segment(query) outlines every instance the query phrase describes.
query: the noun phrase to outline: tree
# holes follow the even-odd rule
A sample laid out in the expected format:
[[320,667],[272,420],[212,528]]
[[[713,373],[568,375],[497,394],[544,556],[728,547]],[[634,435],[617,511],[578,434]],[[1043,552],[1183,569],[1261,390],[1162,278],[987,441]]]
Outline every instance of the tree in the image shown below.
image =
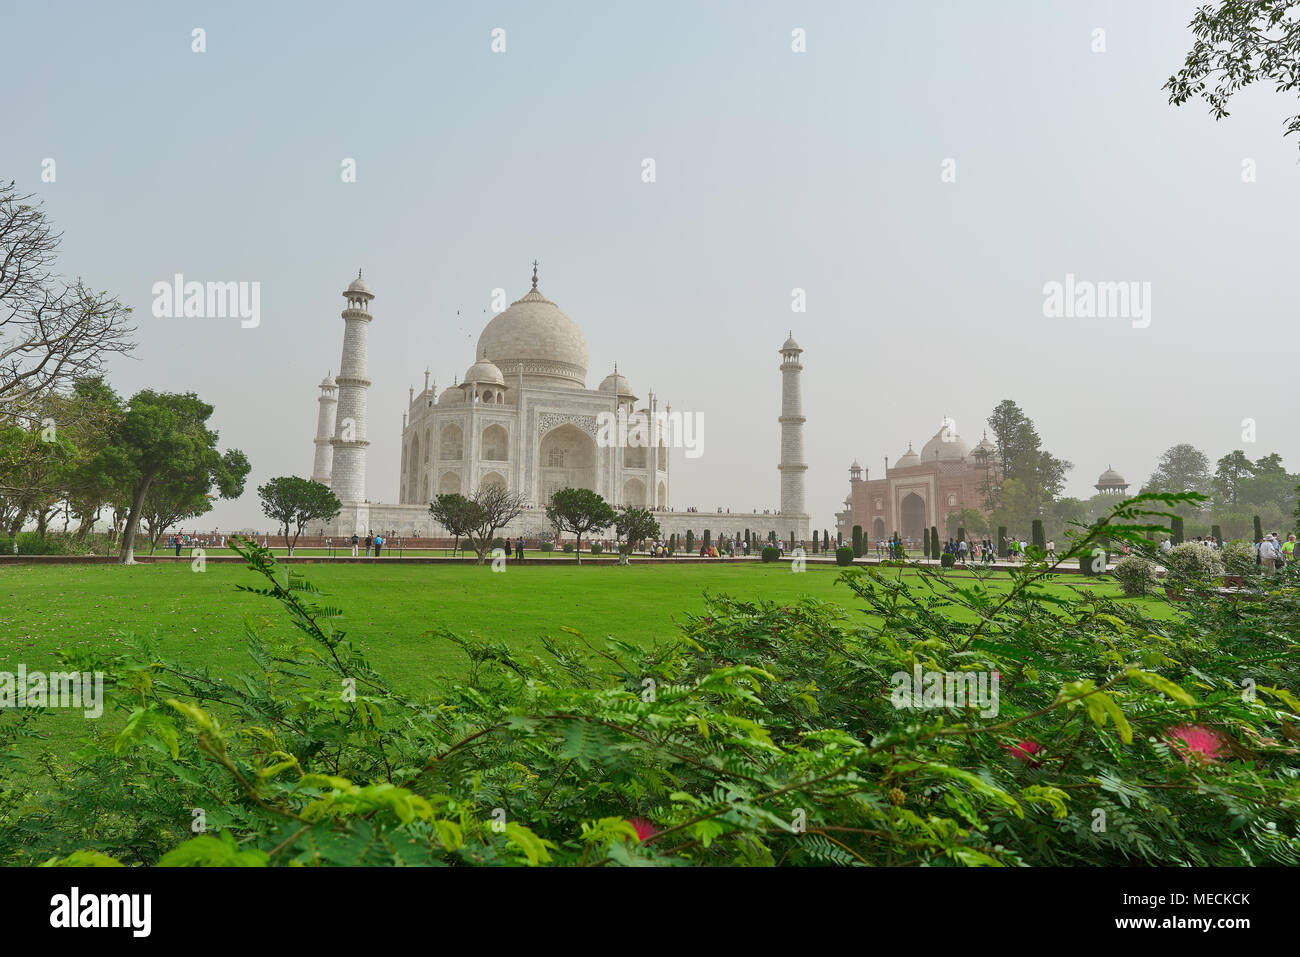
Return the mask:
[[229,470],[226,466],[237,463],[224,458],[216,449],[218,434],[206,427],[214,407],[203,402],[194,393],[178,394],[143,390],[134,396],[112,440],[103,452],[106,474],[111,476],[114,490],[130,503],[119,554],[121,564],[134,564],[134,539],[140,524],[146,497],[155,481],[178,484],[202,482],[205,475],[210,487],[215,483],[222,498],[234,498],[241,494],[247,473],[247,459],[239,456],[245,471]]
[[1182,443],[1166,449],[1142,491],[1171,493],[1188,492],[1203,492],[1210,482],[1209,461],[1205,454],[1190,444]]
[[942,554],[942,549],[938,532],[937,526],[931,526],[929,534],[931,557],[938,560]]
[[482,485],[469,499],[470,507],[467,511],[468,525],[464,533],[477,555],[476,564],[484,564],[487,560],[496,531],[510,524],[526,509],[527,503],[522,494],[509,491],[502,485]]
[[[617,534],[625,539],[630,549],[647,538],[657,538],[660,533],[659,523],[652,513],[647,509],[625,506],[615,520]],[[620,564],[627,564],[627,556],[620,553]]]
[[1041,440],[1033,423],[1013,400],[1005,399],[996,406],[988,420],[995,446],[992,474],[985,490],[985,508],[996,515],[998,520],[1020,525],[1043,513],[1048,505],[1061,493],[1067,471],[1073,467],[1070,462],[1057,458],[1041,448]]
[[476,519],[475,508],[469,499],[458,493],[446,493],[438,495],[429,507],[430,514],[435,522],[454,536],[453,558],[459,548],[459,539],[468,533]]
[[1033,546],[1042,551],[1046,552],[1046,540],[1043,521],[1040,519],[1033,519],[1031,527],[1031,538]]
[[615,512],[599,494],[588,489],[563,488],[555,492],[546,508],[547,518],[561,531],[569,531],[576,535],[575,551],[577,562],[581,563],[581,538],[586,532],[604,530],[616,521]]
[[989,527],[987,519],[978,509],[968,507],[948,512],[946,518],[946,524],[949,535],[956,531],[959,538],[965,538],[962,532],[969,531],[978,537],[987,534]]
[[1171,541],[1173,545],[1183,544],[1185,539],[1184,528],[1184,523],[1181,517],[1175,516],[1170,520],[1171,534]]
[[686,551],[693,554],[695,542],[695,538],[693,530],[688,530],[686,534]]
[[1242,450],[1234,450],[1217,460],[1213,486],[1216,500],[1221,504],[1236,505],[1239,499],[1241,486],[1244,481],[1254,476],[1255,468]]
[[46,395],[84,377],[99,375],[108,356],[133,351],[127,320],[131,311],[105,292],[92,292],[80,279],[69,283],[55,276],[54,269],[61,236],[52,231],[40,202],[32,203],[33,194],[19,195],[13,181],[0,187],[0,422],[9,422],[27,412]]
[[863,553],[863,534],[861,526],[855,524],[852,528],[852,542],[853,554],[855,558],[861,557]]
[[[288,553],[292,555],[298,539],[307,524],[313,521],[331,521],[340,513],[342,506],[335,494],[325,484],[295,476],[282,476],[274,478],[258,488],[263,513],[280,525]],[[290,540],[290,529],[294,534]]]
[[[212,477],[201,473],[190,473],[190,475],[175,476],[171,481],[157,480],[149,487],[140,516],[149,541],[149,554],[153,554],[164,533],[174,525],[212,511],[212,503],[219,495],[212,495]],[[221,456],[220,470],[239,477],[237,495],[243,494],[243,476],[248,476],[248,457],[236,448]],[[236,488],[231,482],[225,482],[226,488]],[[219,498],[230,498],[229,494]]]
[[1259,515],[1255,515],[1253,518],[1253,523],[1254,541],[1257,545],[1261,543],[1264,537],[1261,519]]
[[[1180,70],[1166,81],[1162,89],[1169,91],[1169,104],[1182,105],[1195,96],[1204,100],[1216,122],[1229,115],[1226,104],[1236,92],[1256,82],[1271,82],[1278,93],[1300,89],[1300,18],[1291,15],[1300,5],[1300,0],[1222,0],[1217,9],[1207,4],[1198,7],[1189,25],[1196,39]],[[1300,132],[1300,112],[1287,118],[1284,136]],[[1206,89],[1213,77],[1214,87]]]

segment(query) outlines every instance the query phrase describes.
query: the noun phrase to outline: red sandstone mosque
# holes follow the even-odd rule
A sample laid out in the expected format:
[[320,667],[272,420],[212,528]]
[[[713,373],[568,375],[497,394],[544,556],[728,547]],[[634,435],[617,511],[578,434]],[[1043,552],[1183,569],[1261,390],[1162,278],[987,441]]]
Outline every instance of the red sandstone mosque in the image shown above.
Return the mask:
[[912,447],[891,466],[887,457],[882,478],[871,479],[868,472],[855,460],[850,468],[850,491],[844,502],[846,509],[836,514],[837,530],[847,542],[851,537],[853,525],[860,525],[866,538],[872,542],[889,538],[897,531],[905,540],[920,540],[923,532],[935,525],[945,538],[948,513],[968,508],[984,511],[984,489],[992,474],[995,448],[985,435],[973,449],[956,433],[951,420],[945,419],[939,431],[917,453]]
[[[924,531],[936,526],[944,540],[948,537],[947,518],[950,513],[968,508],[978,510],[987,517],[985,489],[996,481],[995,447],[986,434],[973,449],[956,433],[952,419],[945,419],[939,431],[917,453],[912,447],[891,466],[886,457],[882,478],[870,479],[867,471],[855,459],[850,468],[850,488],[843,511],[836,513],[836,530],[849,542],[854,525],[861,525],[865,539],[872,542],[889,539],[896,531],[905,541],[919,541]],[[1101,493],[1124,495],[1130,486],[1121,474],[1108,467],[1094,487]]]

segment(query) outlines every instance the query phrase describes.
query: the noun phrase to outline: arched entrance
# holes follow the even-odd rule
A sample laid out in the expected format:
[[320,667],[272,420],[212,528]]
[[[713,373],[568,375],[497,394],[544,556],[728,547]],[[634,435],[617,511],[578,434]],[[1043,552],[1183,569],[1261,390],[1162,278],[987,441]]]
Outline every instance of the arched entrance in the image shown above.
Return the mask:
[[906,539],[919,540],[926,531],[926,516],[925,503],[921,496],[914,492],[908,494],[902,501],[900,510],[901,516],[901,525],[900,534]]
[[596,490],[596,446],[593,437],[574,425],[562,425],[548,432],[539,444],[539,479],[540,504],[548,503],[552,494],[557,490],[568,487]]
[[882,541],[886,539],[885,524],[883,518],[878,517],[873,521],[871,541]]
[[637,478],[630,478],[625,481],[623,489],[622,504],[629,507],[644,508],[646,504],[645,499],[646,492],[644,483]]

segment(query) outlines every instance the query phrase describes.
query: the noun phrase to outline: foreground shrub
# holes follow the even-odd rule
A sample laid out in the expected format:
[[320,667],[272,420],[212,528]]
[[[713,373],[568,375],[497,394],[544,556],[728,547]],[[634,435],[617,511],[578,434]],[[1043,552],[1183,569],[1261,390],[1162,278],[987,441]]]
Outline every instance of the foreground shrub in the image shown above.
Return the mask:
[[554,549],[554,543],[547,541],[540,543],[539,550],[543,552],[552,552]]
[[949,552],[943,552],[940,557],[940,563],[942,568],[951,568],[955,566],[956,560],[956,556]]
[[1134,554],[1122,558],[1111,571],[1126,597],[1143,596],[1158,586],[1155,563],[1142,555]]
[[[679,637],[648,647],[572,634],[518,656],[504,643],[437,630],[429,636],[465,653],[464,678],[443,679],[428,696],[398,692],[367,662],[339,610],[323,604],[308,582],[255,546],[240,545],[258,584],[243,588],[279,605],[288,635],[259,620],[248,624],[250,667],[235,680],[170,659],[148,640],[65,653],[64,667],[106,671],[107,708],[121,732],[25,761],[12,744],[46,719],[34,711],[0,713],[0,857],[10,865],[93,858],[135,864],[351,865],[1072,865],[1217,866],[1300,863],[1300,780],[1297,776],[1298,675],[1292,644],[1300,628],[1300,591],[1292,571],[1262,584],[1259,599],[1235,603],[1205,593],[1160,619],[1086,589],[1046,592],[1046,568],[1019,568],[1009,591],[920,569],[905,578],[892,569],[844,569],[838,580],[860,608],[851,613],[817,601],[747,602],[711,595],[700,616],[684,616]],[[999,679],[997,696],[974,704],[929,700],[909,684],[920,673]],[[1185,496],[1140,496],[1119,515],[1125,526],[1144,527],[1142,503],[1196,501]],[[190,834],[193,808],[206,809],[208,834]],[[1242,699],[1243,675],[1256,682],[1257,695]]]
[[1207,546],[1192,542],[1186,542],[1172,548],[1164,556],[1163,561],[1172,582],[1177,585],[1200,584],[1205,586],[1225,573],[1225,567],[1215,550]]
[[775,562],[780,559],[781,553],[780,548],[770,545],[762,547],[761,556],[761,560],[768,563]]
[[[602,542],[592,542],[590,546],[590,554],[595,555],[599,555],[603,553],[604,548]],[[628,544],[628,553],[631,553],[631,546]]]
[[841,546],[836,549],[835,555],[837,565],[842,566],[852,566],[855,555],[854,550],[852,546]]

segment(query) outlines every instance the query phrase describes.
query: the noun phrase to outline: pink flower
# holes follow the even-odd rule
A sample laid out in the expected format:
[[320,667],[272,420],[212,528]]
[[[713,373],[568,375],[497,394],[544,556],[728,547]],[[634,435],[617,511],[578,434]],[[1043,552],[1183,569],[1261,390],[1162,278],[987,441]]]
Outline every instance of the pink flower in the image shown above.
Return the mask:
[[636,832],[638,841],[643,842],[659,833],[659,829],[651,822],[645,819],[639,818],[632,818],[628,820]]
[[1223,737],[1213,730],[1199,725],[1180,725],[1166,729],[1165,738],[1171,746],[1189,766],[1193,759],[1199,763],[1214,763],[1221,757],[1225,744]]
[[1002,745],[1009,753],[1032,768],[1042,767],[1042,760],[1034,760],[1032,756],[1042,753],[1044,749],[1041,745],[1029,739],[1023,739],[1014,746]]

